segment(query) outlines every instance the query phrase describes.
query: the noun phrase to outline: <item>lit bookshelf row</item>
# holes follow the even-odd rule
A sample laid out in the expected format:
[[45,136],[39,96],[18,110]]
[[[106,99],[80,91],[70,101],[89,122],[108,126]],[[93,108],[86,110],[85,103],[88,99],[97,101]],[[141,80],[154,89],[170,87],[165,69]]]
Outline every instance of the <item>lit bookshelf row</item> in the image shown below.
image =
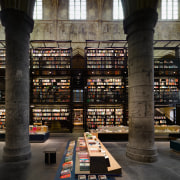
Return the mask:
[[54,47],[50,48],[46,48],[40,47],[42,48],[35,48],[31,49],[31,54],[34,58],[35,55],[35,57],[38,56],[71,56],[72,49],[70,48],[65,49],[59,48],[52,48]]
[[154,59],[154,68],[156,69],[160,69],[158,68],[163,69],[178,69],[179,67],[178,68],[179,62],[178,61],[180,60],[173,58],[175,59],[169,59],[163,58],[161,59]]
[[125,56],[124,49],[97,49],[87,48],[86,51],[87,52],[86,54],[87,68],[92,69],[104,69],[102,68],[109,69],[113,68],[116,69],[122,69],[126,67],[125,64],[126,64],[124,56]]
[[5,63],[6,53],[5,49],[0,49],[0,69],[3,68],[5,68]]
[[36,69],[40,68],[41,69],[66,69],[70,68],[71,56],[72,50],[71,48],[67,49],[53,48],[39,48],[35,49],[31,49],[31,60],[32,58],[31,65],[31,66],[34,70],[36,67]]
[[4,129],[5,127],[5,119],[6,121],[5,109],[0,109],[0,129]]
[[52,108],[48,107],[46,108],[33,108],[32,111],[33,117],[33,121],[52,121],[56,120],[61,121],[68,120],[70,115],[69,109],[67,108]]
[[70,79],[66,78],[41,78],[35,78],[33,79],[32,92],[32,102],[35,103],[56,103],[54,102],[61,103],[65,103],[70,102]]
[[154,125],[166,125],[167,124],[166,117],[167,116],[155,116],[154,119]]
[[95,128],[103,126],[118,126],[122,124],[123,122],[123,109],[121,108],[88,108],[87,111],[87,124],[88,128]]
[[124,94],[124,83],[121,76],[120,78],[114,77],[92,77],[87,79],[87,102],[90,103],[106,103],[104,102],[115,103],[113,102],[117,103],[121,101],[122,101]]
[[87,48],[86,51],[86,55],[89,56],[124,56],[124,49],[122,48],[102,48],[104,49],[98,48]]

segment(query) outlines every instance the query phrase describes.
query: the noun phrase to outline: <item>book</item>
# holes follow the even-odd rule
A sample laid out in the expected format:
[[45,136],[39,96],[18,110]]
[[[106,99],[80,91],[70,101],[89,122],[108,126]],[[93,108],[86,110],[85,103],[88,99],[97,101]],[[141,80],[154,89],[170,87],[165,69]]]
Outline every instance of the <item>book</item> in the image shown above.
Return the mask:
[[107,176],[105,175],[98,175],[98,180],[107,180]]
[[88,180],[97,180],[96,175],[88,175]]

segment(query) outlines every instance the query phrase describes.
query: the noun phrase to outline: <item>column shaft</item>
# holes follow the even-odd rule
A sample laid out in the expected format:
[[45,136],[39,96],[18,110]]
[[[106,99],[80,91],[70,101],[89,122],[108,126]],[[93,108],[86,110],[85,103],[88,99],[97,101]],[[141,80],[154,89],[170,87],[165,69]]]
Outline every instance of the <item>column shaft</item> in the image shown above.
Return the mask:
[[154,92],[154,74],[153,51],[153,28],[157,19],[157,15],[154,10],[148,9],[146,10],[138,11],[124,21],[125,32],[128,34],[128,101],[129,132],[129,137],[126,155],[132,159],[145,162],[151,162],[157,160],[157,154],[156,149],[154,145]]
[[1,17],[2,23],[5,27],[6,39],[6,89],[5,94],[6,98],[5,102],[6,108],[6,144],[5,144],[3,157],[5,161],[17,161],[29,159],[31,156],[31,151],[29,141],[29,40],[30,36],[29,35],[33,28],[33,20],[29,18],[26,14],[18,10],[7,9],[2,11]]

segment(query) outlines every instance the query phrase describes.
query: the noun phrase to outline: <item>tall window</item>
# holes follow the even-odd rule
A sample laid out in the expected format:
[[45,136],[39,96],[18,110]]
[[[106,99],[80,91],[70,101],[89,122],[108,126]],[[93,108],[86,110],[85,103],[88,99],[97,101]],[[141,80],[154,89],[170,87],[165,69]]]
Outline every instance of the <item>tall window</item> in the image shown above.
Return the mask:
[[113,19],[116,20],[123,20],[124,18],[123,12],[123,8],[122,5],[121,0],[113,0]]
[[161,5],[161,13],[162,19],[167,20],[174,20],[178,19],[178,0],[162,0]]
[[86,19],[86,0],[69,0],[69,19],[73,20],[77,19],[76,20],[80,19],[82,20]]
[[42,18],[42,0],[36,0],[34,10],[33,19],[36,20],[41,20]]

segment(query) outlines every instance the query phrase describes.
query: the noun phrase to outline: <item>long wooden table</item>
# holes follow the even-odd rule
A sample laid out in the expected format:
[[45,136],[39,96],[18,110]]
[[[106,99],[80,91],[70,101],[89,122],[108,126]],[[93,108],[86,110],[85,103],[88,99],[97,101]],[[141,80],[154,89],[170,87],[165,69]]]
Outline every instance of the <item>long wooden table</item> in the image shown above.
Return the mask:
[[[118,175],[122,173],[122,169],[121,167],[111,154],[105,147],[102,143],[97,137],[95,138],[98,143],[99,141],[99,145],[94,145],[90,145],[89,142],[88,138],[86,137],[86,133],[84,133],[85,140],[87,145],[88,152],[90,157],[90,172],[93,173],[97,173],[114,174],[118,174]],[[97,148],[97,149],[99,148],[99,150],[98,152],[93,152],[92,148]],[[97,146],[100,146],[100,149],[99,147]]]

